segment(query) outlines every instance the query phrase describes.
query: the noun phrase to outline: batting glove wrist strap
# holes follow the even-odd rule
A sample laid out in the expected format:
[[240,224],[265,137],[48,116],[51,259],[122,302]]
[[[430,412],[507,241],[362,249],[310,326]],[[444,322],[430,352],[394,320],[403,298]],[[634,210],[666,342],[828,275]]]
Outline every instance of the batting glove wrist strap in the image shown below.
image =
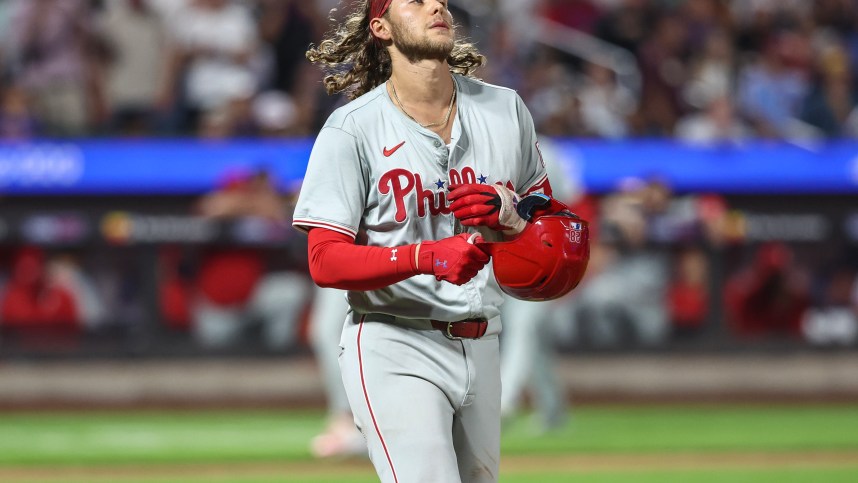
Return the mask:
[[577,218],[578,216],[571,212],[568,206],[561,202],[547,195],[540,193],[534,193],[522,198],[517,205],[517,211],[519,215],[528,222],[532,222],[536,219],[542,216],[560,214],[570,215]]
[[438,281],[446,281],[460,286],[472,279],[488,262],[490,257],[473,243],[480,239],[477,235],[467,234],[461,234],[455,236],[436,241],[422,241],[416,251],[418,273],[434,275]]
[[485,226],[497,231],[501,231],[506,235],[515,235],[524,230],[527,222],[515,211],[518,200],[516,193],[501,185],[466,184],[462,185],[451,185],[448,199],[452,202],[450,208],[456,218],[465,226]]

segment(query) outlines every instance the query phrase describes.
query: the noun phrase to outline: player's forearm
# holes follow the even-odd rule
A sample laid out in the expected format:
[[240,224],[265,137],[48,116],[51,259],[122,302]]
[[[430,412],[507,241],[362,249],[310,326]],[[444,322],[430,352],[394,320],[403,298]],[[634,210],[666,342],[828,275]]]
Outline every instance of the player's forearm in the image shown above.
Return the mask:
[[309,232],[309,256],[310,274],[316,284],[323,287],[362,291],[379,289],[401,281],[418,274],[415,259],[415,245],[407,245],[396,247],[374,247],[355,245],[349,236],[322,228],[315,228]]

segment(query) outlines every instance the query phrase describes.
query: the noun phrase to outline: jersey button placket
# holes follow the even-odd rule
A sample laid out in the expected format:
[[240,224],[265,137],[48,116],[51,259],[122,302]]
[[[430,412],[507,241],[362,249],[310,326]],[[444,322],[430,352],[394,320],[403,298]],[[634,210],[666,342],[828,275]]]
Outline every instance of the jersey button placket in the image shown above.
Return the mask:
[[[450,155],[450,151],[447,146],[443,146],[443,148],[439,149],[439,162],[443,167],[444,171],[449,174]],[[465,232],[466,230],[454,216],[450,215],[453,235],[457,235]],[[440,144],[440,140],[435,142]],[[449,179],[448,183],[447,187],[449,187]]]

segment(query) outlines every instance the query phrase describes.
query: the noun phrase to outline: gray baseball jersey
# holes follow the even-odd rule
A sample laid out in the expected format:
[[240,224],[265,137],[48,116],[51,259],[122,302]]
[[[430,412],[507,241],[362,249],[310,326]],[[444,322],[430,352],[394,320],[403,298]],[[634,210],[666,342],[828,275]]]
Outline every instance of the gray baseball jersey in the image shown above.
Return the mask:
[[[418,275],[378,290],[348,292],[349,310],[340,341],[340,364],[345,389],[356,423],[366,437],[370,457],[383,482],[446,481],[497,482],[500,450],[500,385],[498,339],[502,294],[488,265],[470,281],[460,286],[437,280],[431,275]],[[444,238],[475,229],[463,227],[450,212],[446,195],[450,183],[500,183],[521,194],[543,190],[548,184],[530,115],[516,92],[460,76],[454,76],[458,107],[448,146],[438,135],[420,126],[396,107],[383,84],[333,113],[316,139],[292,222],[298,229],[325,228],[353,236],[357,245],[388,247],[392,264],[399,256],[397,246]],[[429,320],[457,321],[476,318],[489,319],[488,332],[480,339],[452,340],[431,327]],[[488,229],[479,230],[487,240],[499,239],[500,235]]]
[[[294,216],[294,225],[300,229],[323,227],[353,236],[359,245],[391,247],[391,258],[397,257],[395,246],[448,237],[466,231],[449,211],[445,193],[450,183],[500,183],[519,193],[541,190],[548,179],[540,157],[532,119],[522,101],[514,91],[455,75],[458,107],[450,145],[445,145],[436,134],[408,119],[395,105],[382,85],[334,112],[320,132],[313,149]],[[427,318],[450,321],[481,317],[492,319],[498,315],[503,298],[488,266],[469,283],[459,286],[437,280],[431,275],[420,275],[378,290],[349,292],[348,301],[357,313],[382,313],[408,318]],[[481,230],[485,239],[495,239],[499,235],[489,230]],[[501,328],[490,326],[488,334],[497,333]]]

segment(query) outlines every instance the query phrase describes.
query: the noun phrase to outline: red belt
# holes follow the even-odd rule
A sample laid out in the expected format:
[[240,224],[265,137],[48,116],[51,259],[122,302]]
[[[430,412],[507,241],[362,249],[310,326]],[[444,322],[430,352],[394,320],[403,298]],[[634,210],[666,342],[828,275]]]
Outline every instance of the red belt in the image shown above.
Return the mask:
[[432,327],[444,333],[447,338],[455,340],[462,339],[479,339],[485,334],[489,322],[485,319],[474,319],[472,320],[467,320],[451,322],[431,320]]

